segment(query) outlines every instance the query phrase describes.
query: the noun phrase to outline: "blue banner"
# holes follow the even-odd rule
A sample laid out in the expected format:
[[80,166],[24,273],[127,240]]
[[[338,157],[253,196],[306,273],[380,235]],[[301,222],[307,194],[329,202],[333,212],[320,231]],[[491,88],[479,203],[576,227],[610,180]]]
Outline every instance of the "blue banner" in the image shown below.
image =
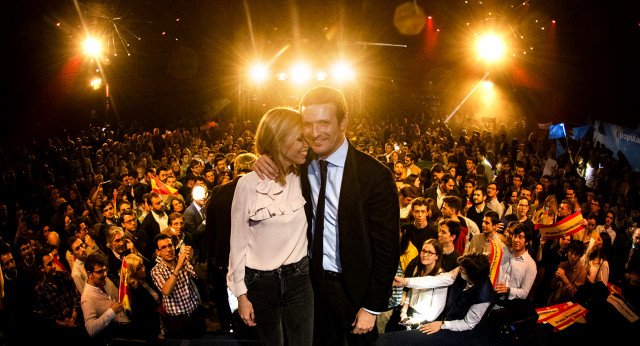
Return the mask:
[[609,123],[598,121],[594,121],[594,128],[598,131],[594,131],[594,140],[603,144],[613,152],[614,158],[619,159],[619,153],[623,154],[629,162],[634,172],[640,172],[640,130],[636,129],[632,129]]
[[566,152],[565,151],[565,150],[560,139],[556,139],[556,158],[557,158]]
[[587,126],[578,127],[574,127],[573,130],[573,138],[576,140],[582,138],[586,136],[590,127],[589,125],[585,125]]
[[565,127],[563,123],[556,125],[551,125],[549,128],[549,139],[565,138],[566,136]]

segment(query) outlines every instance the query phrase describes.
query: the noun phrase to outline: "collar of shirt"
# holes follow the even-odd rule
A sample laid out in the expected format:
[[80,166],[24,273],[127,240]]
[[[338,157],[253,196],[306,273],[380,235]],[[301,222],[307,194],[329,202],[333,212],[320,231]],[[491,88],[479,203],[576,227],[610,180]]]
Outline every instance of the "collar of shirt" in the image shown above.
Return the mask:
[[[340,167],[344,167],[346,160],[348,149],[348,142],[345,137],[344,139],[343,137],[343,142],[339,148],[332,154],[328,157],[325,160],[332,164],[332,165]],[[315,160],[315,164],[318,165],[317,160]]]
[[193,204],[196,209],[199,213],[201,213],[202,207],[200,207],[194,200]]

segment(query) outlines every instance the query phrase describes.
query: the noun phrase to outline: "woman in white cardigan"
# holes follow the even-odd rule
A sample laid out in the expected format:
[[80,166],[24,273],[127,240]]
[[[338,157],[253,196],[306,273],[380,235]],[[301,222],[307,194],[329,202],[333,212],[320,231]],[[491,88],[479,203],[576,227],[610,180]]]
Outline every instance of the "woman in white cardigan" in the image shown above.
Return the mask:
[[[410,288],[401,311],[401,324],[409,326],[416,326],[434,321],[442,312],[445,306],[447,294],[447,287],[441,287],[437,288],[427,288],[423,289],[415,288]],[[438,275],[443,271],[441,267],[443,251],[441,246],[436,239],[430,239],[424,242],[420,254],[420,258],[412,277],[433,276]]]
[[254,171],[242,177],[237,184],[232,204],[229,270],[227,278],[228,287],[238,299],[238,310],[241,318],[248,326],[256,326],[264,345],[311,345],[313,332],[313,294],[309,273],[309,260],[307,256],[307,220],[304,209],[305,201],[302,195],[298,166],[305,163],[308,147],[302,135],[302,123],[300,114],[295,109],[277,108],[266,113],[261,120],[256,131],[256,149],[260,155],[268,154],[277,165],[280,173],[275,180],[261,180]]

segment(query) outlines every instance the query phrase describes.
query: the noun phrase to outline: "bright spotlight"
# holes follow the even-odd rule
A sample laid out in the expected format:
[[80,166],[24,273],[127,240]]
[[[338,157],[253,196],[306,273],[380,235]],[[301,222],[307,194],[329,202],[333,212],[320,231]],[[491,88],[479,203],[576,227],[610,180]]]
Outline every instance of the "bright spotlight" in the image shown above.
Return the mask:
[[294,65],[291,70],[291,77],[294,82],[298,83],[302,83],[307,81],[311,76],[311,72],[310,68],[306,65],[302,63],[299,63],[301,64]]
[[92,89],[96,90],[100,88],[101,84],[101,78],[96,78],[92,80],[91,79],[90,85]]
[[483,82],[483,86],[485,90],[488,90],[493,88],[493,82],[486,80]]
[[256,83],[260,83],[265,81],[267,79],[268,75],[268,68],[265,66],[260,64],[256,64],[250,68],[249,73],[251,80]]
[[501,39],[494,35],[487,35],[478,39],[476,47],[478,51],[479,57],[488,61],[495,61],[503,57],[503,55],[505,48],[503,43]]
[[340,82],[349,81],[353,80],[355,77],[355,73],[351,66],[345,63],[340,63],[336,65],[335,65],[333,69],[333,78]]
[[97,39],[93,38],[88,38],[84,41],[83,45],[85,53],[91,56],[96,57],[100,55],[102,48],[100,43]]
[[319,81],[323,81],[327,79],[327,73],[322,71],[320,71],[316,73],[316,79]]

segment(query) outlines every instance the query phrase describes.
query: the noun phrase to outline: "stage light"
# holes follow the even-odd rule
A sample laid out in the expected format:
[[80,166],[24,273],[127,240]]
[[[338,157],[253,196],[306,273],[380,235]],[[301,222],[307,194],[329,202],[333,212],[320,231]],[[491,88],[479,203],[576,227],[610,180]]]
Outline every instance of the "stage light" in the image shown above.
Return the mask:
[[332,79],[333,78],[340,82],[349,81],[353,80],[355,77],[355,73],[354,71],[349,64],[342,62],[337,64],[333,67]]
[[485,36],[478,39],[476,47],[480,58],[489,61],[495,61],[501,59],[503,55],[505,48],[502,40],[498,37],[492,34]]
[[302,63],[298,63],[291,68],[291,77],[294,82],[299,83],[303,83],[307,81],[311,76],[311,71],[307,64]]
[[318,71],[316,74],[316,79],[319,81],[323,81],[327,79],[327,73],[323,71]]
[[490,80],[487,80],[483,81],[483,86],[485,90],[489,90],[489,89],[493,88],[493,82],[489,81]]
[[267,79],[268,75],[268,70],[267,66],[260,64],[254,64],[249,70],[249,75],[251,80],[255,83],[261,83],[265,81]]
[[90,85],[92,89],[96,90],[100,88],[101,86],[101,78],[96,78],[92,80],[91,79]]
[[97,57],[101,52],[102,49],[101,44],[97,39],[93,38],[88,38],[84,41],[83,45],[85,53],[93,57]]
[[277,79],[283,81],[288,79],[288,74],[281,72],[276,75]]

